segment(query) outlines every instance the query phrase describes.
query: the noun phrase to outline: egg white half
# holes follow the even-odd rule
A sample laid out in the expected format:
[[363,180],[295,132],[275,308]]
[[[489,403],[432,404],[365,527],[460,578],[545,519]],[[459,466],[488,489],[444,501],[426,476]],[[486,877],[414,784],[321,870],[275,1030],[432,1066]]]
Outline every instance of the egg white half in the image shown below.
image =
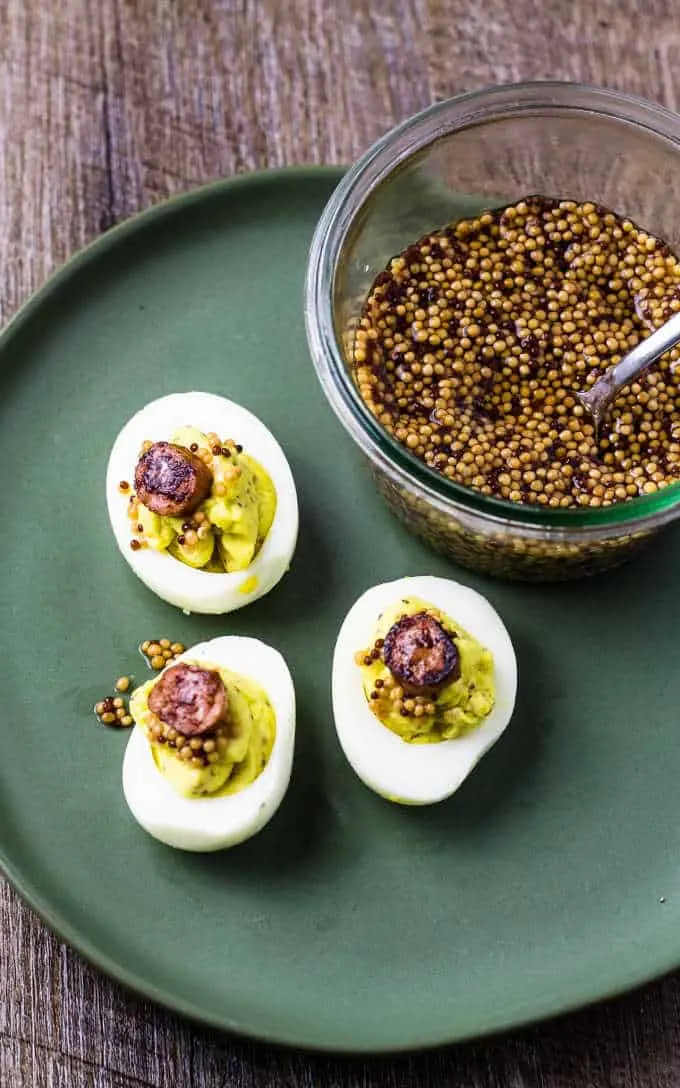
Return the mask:
[[[280,445],[262,422],[242,406],[217,395],[195,391],[167,395],[149,403],[132,417],[119,433],[111,451],[106,476],[107,505],[112,528],[121,553],[142,582],[163,600],[188,612],[221,614],[236,610],[264,595],[277,584],[289,567],[296,545],[298,529],[298,502],[293,475]],[[231,438],[266,469],[276,489],[277,505],[273,523],[258,554],[246,570],[233,573],[217,573],[191,568],[165,551],[143,548],[136,551],[130,548],[131,532],[127,515],[128,498],[118,490],[122,479],[134,486],[134,474],[143,441],[168,441],[179,428],[187,424],[206,432],[215,431],[222,439]]]
[[[332,699],[336,729],[341,746],[351,766],[367,786],[387,799],[404,804],[423,805],[440,801],[454,793],[484,754],[498,739],[508,724],[514,708],[517,684],[517,664],[512,644],[504,625],[494,608],[478,593],[453,581],[433,576],[407,577],[372,587],[359,598],[348,612],[337,637],[332,670]],[[369,708],[362,684],[362,674],[355,662],[355,654],[372,643],[378,618],[383,611],[407,596],[414,596],[438,608],[467,630],[493,655],[496,698],[492,711],[478,728],[458,738],[430,744],[413,744],[405,741],[380,722]]]
[[250,784],[235,794],[219,797],[186,798],[180,795],[169,785],[154,762],[150,745],[142,729],[135,725],[125,751],[122,780],[125,799],[135,820],[151,835],[167,845],[188,851],[209,852],[233,846],[253,836],[265,826],[276,812],[287,790],[292,769],[295,735],[295,696],[293,682],[285,661],[278,651],[256,639],[237,636],[223,636],[196,645],[174,660],[172,666],[181,661],[198,664],[223,666],[258,683],[268,695],[275,714],[275,738],[269,761],[259,776]]

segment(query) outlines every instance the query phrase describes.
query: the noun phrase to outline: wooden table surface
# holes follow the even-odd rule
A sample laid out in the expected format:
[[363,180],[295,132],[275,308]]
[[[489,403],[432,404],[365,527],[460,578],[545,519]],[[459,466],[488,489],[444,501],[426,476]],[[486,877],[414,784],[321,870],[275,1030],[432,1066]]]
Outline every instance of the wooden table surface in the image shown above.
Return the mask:
[[[0,322],[70,254],[113,223],[173,193],[237,172],[296,163],[348,162],[395,122],[444,96],[502,81],[549,78],[581,80],[635,92],[676,109],[680,92],[680,29],[677,0],[513,0],[199,0],[0,0]],[[337,1060],[278,1050],[199,1029],[122,990],[58,941],[0,879],[0,1088],[201,1088],[268,1085],[459,1086],[483,1088],[669,1088],[680,1084],[680,976],[671,977],[626,997],[514,1035],[418,1056],[387,1060]]]

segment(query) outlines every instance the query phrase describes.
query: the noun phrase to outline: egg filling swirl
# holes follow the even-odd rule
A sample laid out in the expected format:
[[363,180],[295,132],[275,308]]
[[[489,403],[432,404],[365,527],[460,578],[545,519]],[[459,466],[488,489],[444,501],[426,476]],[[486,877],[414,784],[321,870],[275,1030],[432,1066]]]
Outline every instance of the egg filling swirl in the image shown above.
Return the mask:
[[479,727],[492,710],[495,702],[494,664],[492,654],[461,626],[434,606],[415,597],[405,597],[379,615],[372,644],[356,654],[355,660],[361,671],[364,692],[372,712],[385,726],[409,743],[434,743],[462,736]]
[[232,795],[249,785],[261,774],[270,757],[276,733],[275,714],[268,696],[257,683],[222,666],[183,662],[164,669],[162,674],[137,688],[130,699],[130,713],[150,744],[155,765],[177,793],[188,797]]
[[[132,536],[130,543],[134,551],[144,547],[167,552],[187,566],[213,573],[231,573],[246,570],[258,554],[273,523],[277,504],[276,490],[269,475],[262,465],[231,439],[221,439],[215,432],[206,434],[194,427],[182,427],[172,436],[172,441],[144,442],[135,468],[134,489],[128,496],[128,515]],[[129,490],[129,482],[123,481],[123,492]]]

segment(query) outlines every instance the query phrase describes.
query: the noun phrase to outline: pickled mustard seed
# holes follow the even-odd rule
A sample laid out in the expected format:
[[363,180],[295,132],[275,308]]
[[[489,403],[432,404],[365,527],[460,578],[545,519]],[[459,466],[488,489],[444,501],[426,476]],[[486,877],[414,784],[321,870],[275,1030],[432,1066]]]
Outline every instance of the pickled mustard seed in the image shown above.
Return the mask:
[[95,714],[99,722],[104,725],[114,727],[128,727],[133,724],[133,720],[129,713],[127,705],[124,699],[119,696],[110,695],[95,704],[94,709]]
[[179,732],[176,728],[169,726],[156,716],[149,727],[149,735],[154,743],[166,745],[175,751],[181,760],[192,760],[194,766],[205,767],[219,759],[218,751],[222,751],[227,746],[228,741],[221,726],[216,727],[212,732],[203,736],[190,738]]
[[159,671],[169,664],[180,654],[184,653],[186,646],[180,642],[172,642],[167,637],[157,640],[145,640],[139,644],[139,649],[150,667],[155,671]]
[[454,224],[421,240],[393,259],[372,285],[356,334],[353,353],[354,373],[361,397],[382,425],[421,461],[461,485],[515,502],[561,507],[604,506],[658,490],[680,477],[680,351],[675,348],[617,397],[600,443],[575,395],[680,307],[680,262],[663,242],[599,205],[532,197],[517,204]]

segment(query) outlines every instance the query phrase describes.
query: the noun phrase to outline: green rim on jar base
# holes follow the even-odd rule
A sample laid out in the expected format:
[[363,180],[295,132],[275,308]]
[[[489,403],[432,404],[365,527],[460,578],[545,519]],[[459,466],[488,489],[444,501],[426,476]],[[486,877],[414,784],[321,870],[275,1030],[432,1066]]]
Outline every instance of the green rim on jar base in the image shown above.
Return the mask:
[[451,133],[493,120],[523,115],[538,115],[556,110],[609,117],[644,129],[678,147],[678,168],[680,174],[680,116],[635,96],[575,83],[555,82],[530,82],[492,87],[482,91],[463,94],[435,104],[391,130],[375,144],[344,175],[325,208],[312,241],[307,274],[305,313],[308,341],[319,381],[339,420],[371,462],[408,491],[416,491],[435,508],[447,515],[471,513],[519,536],[582,542],[591,537],[599,539],[652,530],[680,516],[680,481],[654,493],[595,509],[554,509],[489,497],[456,483],[424,464],[386,431],[366,407],[354,383],[341,345],[342,331],[336,327],[333,305],[340,263],[347,240],[368,199],[392,173],[414,155]]

